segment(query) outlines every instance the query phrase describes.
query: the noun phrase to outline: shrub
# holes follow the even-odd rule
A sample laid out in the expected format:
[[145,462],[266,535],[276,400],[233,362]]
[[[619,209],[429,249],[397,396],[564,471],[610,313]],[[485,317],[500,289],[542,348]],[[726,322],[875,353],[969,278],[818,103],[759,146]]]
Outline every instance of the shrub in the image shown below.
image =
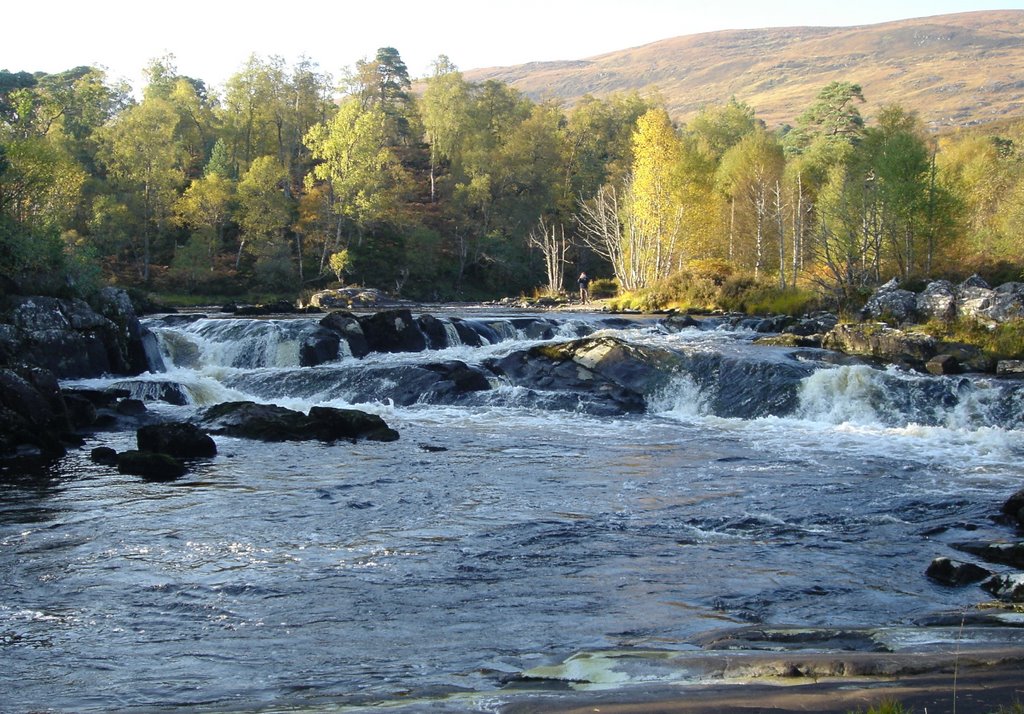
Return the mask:
[[589,290],[592,298],[597,299],[609,298],[617,296],[619,292],[619,286],[617,281],[613,278],[599,278],[591,281]]
[[919,326],[915,329],[947,342],[961,342],[977,347],[989,357],[995,359],[1024,359],[1024,320],[1014,320],[998,324],[992,327],[974,320],[959,319],[948,323],[940,320],[932,320]]

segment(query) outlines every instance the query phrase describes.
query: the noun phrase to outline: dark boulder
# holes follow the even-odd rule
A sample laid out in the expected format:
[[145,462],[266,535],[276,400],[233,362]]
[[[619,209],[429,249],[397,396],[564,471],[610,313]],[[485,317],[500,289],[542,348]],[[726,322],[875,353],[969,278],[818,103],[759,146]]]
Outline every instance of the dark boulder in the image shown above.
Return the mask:
[[983,583],[981,587],[1001,600],[1009,602],[1020,603],[1024,603],[1024,573],[996,575]]
[[469,322],[455,317],[451,322],[454,326],[462,344],[467,346],[474,347],[482,346],[485,342],[479,330],[479,323]]
[[296,305],[286,300],[280,300],[270,303],[260,303],[252,305],[247,305],[237,306],[234,313],[241,316],[264,316],[280,314],[295,314],[299,311]]
[[459,394],[489,390],[492,386],[486,375],[481,371],[460,361],[451,361],[426,365],[425,369],[441,375],[441,380],[424,392],[423,401],[430,403],[450,402],[451,398],[441,398],[440,395]]
[[192,403],[192,399],[184,386],[178,382],[162,380],[123,380],[110,385],[115,389],[124,391],[128,397],[143,402],[149,401],[154,402],[161,402],[178,406],[184,406]]
[[838,317],[832,313],[824,312],[818,312],[801,318],[795,322],[783,328],[782,332],[786,334],[791,334],[799,336],[809,336],[823,334],[833,329],[838,323]]
[[70,433],[72,426],[57,380],[51,372],[36,368],[23,367],[15,369],[0,368],[0,458],[19,457],[31,457],[52,458],[65,454],[64,443]]
[[213,433],[271,442],[311,440],[329,441],[364,438],[371,440],[388,441],[399,438],[397,432],[391,430],[379,416],[359,411],[318,407],[311,409],[309,415],[282,407],[251,402],[226,402],[209,408],[200,415],[199,422]]
[[187,423],[161,423],[142,426],[137,431],[137,444],[139,450],[161,453],[180,458],[197,458],[212,457],[217,454],[216,444],[206,432],[193,424]]
[[148,481],[170,481],[182,477],[187,471],[183,463],[170,455],[154,452],[133,450],[122,452],[117,456],[117,468],[120,473],[139,476]]
[[116,329],[117,353],[125,357],[127,364],[123,372],[129,374],[139,374],[147,371],[154,372],[166,371],[156,338],[150,331],[141,325],[132,302],[127,292],[116,287],[104,287],[96,298],[97,311],[113,323]]
[[1001,509],[1002,514],[1018,524],[1020,526],[1024,526],[1024,488],[1011,495],[1003,505]]
[[940,557],[933,560],[926,571],[926,576],[944,585],[953,586],[960,586],[979,582],[991,576],[993,572],[972,563],[958,561],[945,557]]
[[961,371],[968,372],[991,372],[993,368],[993,360],[984,354],[981,349],[969,344],[954,342],[939,342],[937,346],[939,356],[948,356],[954,358]]
[[882,320],[902,324],[915,321],[917,317],[917,296],[914,292],[899,288],[898,281],[894,278],[878,288],[865,305],[862,311],[863,319]]
[[339,332],[321,326],[304,337],[299,347],[299,358],[300,366],[306,367],[318,365],[338,360],[339,355],[339,349],[342,337]]
[[416,318],[417,325],[427,340],[427,348],[433,350],[438,350],[450,347],[448,334],[444,323],[433,315],[423,314]]
[[515,329],[523,334],[527,339],[536,340],[546,340],[554,337],[557,324],[550,320],[539,318],[511,318],[510,323]]
[[118,415],[130,417],[138,417],[146,414],[147,409],[144,403],[141,399],[133,398],[126,398],[117,402],[114,410]]
[[118,454],[114,448],[103,446],[92,448],[90,453],[90,457],[93,462],[108,466],[117,466],[118,460]]
[[65,300],[49,297],[13,297],[8,299],[0,320],[0,356],[50,370],[60,378],[98,377],[107,374],[138,374],[147,370],[158,371],[163,368],[154,337],[141,327],[126,294],[121,290],[109,289],[101,293],[98,302],[114,319],[104,316],[80,299]]
[[677,364],[679,358],[669,351],[631,344],[613,337],[603,336],[562,343],[538,345],[526,350],[515,351],[503,358],[488,361],[486,365],[490,370],[516,386],[553,393],[564,397],[559,408],[580,409],[589,413],[611,415],[643,412],[646,407],[646,397],[665,384],[669,377],[671,366]]
[[701,328],[701,322],[689,315],[683,314],[673,314],[661,320],[660,323],[667,331],[674,333],[690,328]]
[[966,543],[960,543],[955,546],[958,550],[977,556],[986,562],[1021,568],[1024,568],[1024,542],[1010,543],[970,542]]
[[358,319],[353,314],[342,311],[336,311],[328,314],[319,322],[320,326],[339,335],[348,345],[349,351],[352,356],[359,358],[366,356],[371,350]]
[[390,428],[380,416],[353,409],[346,409],[323,407],[311,407],[308,417],[319,440],[330,442],[341,439],[356,440],[362,438],[372,441],[390,442],[399,439],[398,432]]
[[408,309],[394,309],[380,312],[357,318],[371,351],[392,353],[401,352],[419,352],[427,348],[426,338],[420,330]]
[[957,374],[961,372],[961,366],[958,360],[953,355],[947,354],[939,354],[927,361],[925,365],[926,371],[934,375],[946,375]]
[[848,354],[870,357],[887,362],[905,365],[922,370],[925,364],[937,354],[940,343],[934,338],[926,334],[904,332],[890,327],[884,323],[852,323],[838,325],[825,336],[822,343],[825,348],[839,351]]

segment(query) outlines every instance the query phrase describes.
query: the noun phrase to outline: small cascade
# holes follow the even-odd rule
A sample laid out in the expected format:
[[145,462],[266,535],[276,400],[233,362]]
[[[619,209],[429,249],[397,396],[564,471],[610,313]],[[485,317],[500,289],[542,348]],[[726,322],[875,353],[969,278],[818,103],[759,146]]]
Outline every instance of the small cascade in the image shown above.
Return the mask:
[[448,347],[462,346],[463,342],[454,324],[447,320],[442,320],[441,323],[445,333]]
[[164,354],[173,366],[196,369],[214,366],[239,368],[286,367],[299,366],[303,338],[315,331],[316,323],[308,320],[200,319],[183,326],[164,326],[155,323],[149,327],[156,335]]
[[832,424],[846,423],[871,426],[902,427],[913,424],[963,430],[974,430],[987,427],[1019,429],[1024,425],[1024,385],[1019,382],[978,377],[935,377],[890,369],[882,370],[862,365],[838,367],[818,370],[803,382],[800,392],[800,403],[797,413],[801,418]]

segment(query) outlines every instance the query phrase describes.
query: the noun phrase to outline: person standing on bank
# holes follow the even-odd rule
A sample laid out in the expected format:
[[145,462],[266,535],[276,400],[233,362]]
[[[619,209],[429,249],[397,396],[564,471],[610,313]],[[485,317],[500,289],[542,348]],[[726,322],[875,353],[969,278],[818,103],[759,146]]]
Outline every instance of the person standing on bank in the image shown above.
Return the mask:
[[589,302],[589,284],[590,280],[585,271],[580,273],[580,275],[577,281],[579,288],[580,299],[583,304]]

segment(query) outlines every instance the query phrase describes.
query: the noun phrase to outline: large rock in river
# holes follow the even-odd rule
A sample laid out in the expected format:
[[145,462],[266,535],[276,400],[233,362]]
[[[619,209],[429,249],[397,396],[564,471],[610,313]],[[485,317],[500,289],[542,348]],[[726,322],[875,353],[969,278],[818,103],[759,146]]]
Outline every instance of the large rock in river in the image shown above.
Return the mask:
[[537,345],[527,350],[516,351],[503,358],[487,361],[487,367],[516,386],[561,393],[565,398],[565,408],[578,408],[590,413],[611,415],[642,412],[646,407],[646,397],[668,382],[673,366],[678,364],[679,358],[669,351],[627,343],[610,335],[576,340],[564,343]]
[[63,440],[73,427],[55,375],[39,368],[22,367],[14,369],[0,369],[0,459],[14,457],[56,457],[65,454]]
[[194,424],[186,423],[161,423],[142,426],[137,431],[137,443],[139,450],[161,453],[180,458],[198,458],[215,456],[217,452],[216,444],[210,436]]
[[357,318],[371,351],[380,352],[416,352],[426,350],[427,342],[408,309],[394,309]]
[[97,299],[102,314],[80,299],[63,300],[51,297],[9,297],[0,311],[0,362],[14,363],[18,362],[48,369],[61,378],[77,378],[96,377],[106,374],[137,374],[147,370],[157,371],[163,368],[154,337],[140,326],[125,292],[107,288]]
[[935,338],[924,334],[904,332],[890,327],[884,323],[853,323],[838,325],[826,335],[823,341],[823,347],[854,355],[866,356],[888,362],[924,369],[924,365],[938,353],[939,343]]
[[313,407],[308,415],[279,406],[246,402],[226,402],[208,408],[199,417],[199,422],[213,433],[272,442],[285,441],[318,440],[330,442],[343,439],[354,440],[362,438],[375,441],[392,441],[398,439],[398,433],[389,427],[381,417],[357,410]]

